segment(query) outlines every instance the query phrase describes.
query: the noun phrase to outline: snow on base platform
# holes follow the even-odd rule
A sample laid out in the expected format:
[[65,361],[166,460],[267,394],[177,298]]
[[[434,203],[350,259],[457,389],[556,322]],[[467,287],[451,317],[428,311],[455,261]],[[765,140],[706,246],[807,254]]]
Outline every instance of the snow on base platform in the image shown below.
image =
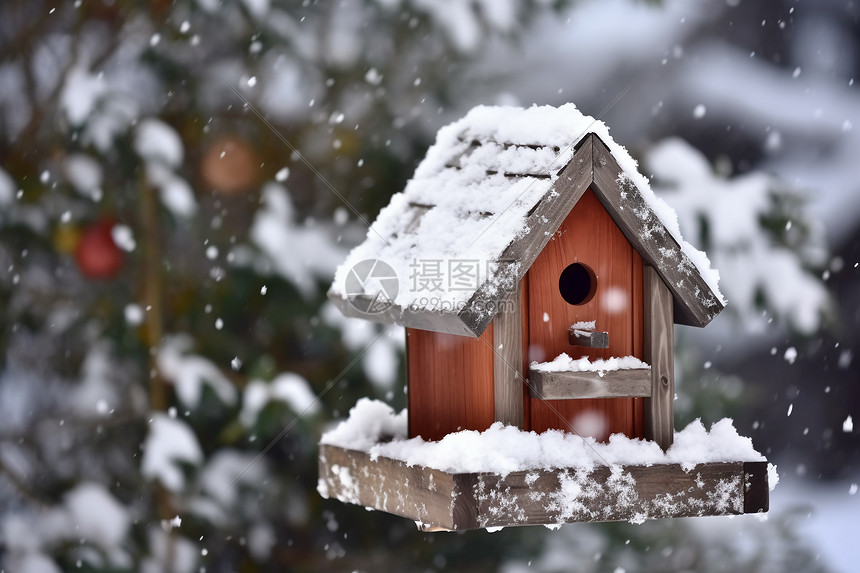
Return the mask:
[[607,445],[552,430],[541,435],[495,424],[484,432],[467,431],[451,434],[439,442],[425,442],[419,438],[405,439],[405,414],[396,415],[384,404],[363,399],[356,405],[347,421],[323,436],[320,447],[318,492],[324,496],[413,519],[424,530],[464,530],[493,527],[621,520],[639,523],[651,518],[728,515],[768,511],[769,482],[777,479],[767,461],[726,421],[715,424],[710,433],[697,423],[676,434],[676,445],[664,454],[654,443],[614,436]]

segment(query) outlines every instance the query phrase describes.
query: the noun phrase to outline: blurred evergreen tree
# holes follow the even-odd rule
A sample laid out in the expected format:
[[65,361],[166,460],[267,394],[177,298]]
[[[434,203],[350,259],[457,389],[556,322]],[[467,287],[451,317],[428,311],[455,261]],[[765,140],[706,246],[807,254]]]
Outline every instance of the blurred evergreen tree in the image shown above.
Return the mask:
[[[0,349],[0,540],[4,567],[17,571],[90,571],[435,570],[456,567],[483,572],[545,556],[560,541],[540,529],[433,535],[419,533],[406,520],[322,500],[316,493],[316,441],[328,420],[344,416],[359,397],[370,394],[403,407],[398,329],[345,321],[325,304],[324,292],[335,267],[395,189],[401,189],[438,128],[456,108],[459,87],[470,80],[468,61],[490,37],[514,42],[533,17],[560,9],[560,2],[515,0],[440,3],[355,0],[334,3],[263,0],[89,1],[54,3],[38,0],[0,4]],[[622,529],[581,526],[565,529],[597,540],[593,546],[573,544],[567,559],[585,560],[599,570],[622,563],[629,539],[655,547],[652,535],[707,552],[694,530],[675,525]]]

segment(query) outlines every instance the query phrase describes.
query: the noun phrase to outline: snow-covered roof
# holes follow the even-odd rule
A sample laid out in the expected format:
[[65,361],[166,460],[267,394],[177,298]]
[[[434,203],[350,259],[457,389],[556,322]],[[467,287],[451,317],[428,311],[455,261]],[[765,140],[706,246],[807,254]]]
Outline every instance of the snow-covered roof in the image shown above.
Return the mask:
[[[718,288],[718,273],[710,267],[707,257],[682,239],[674,211],[652,193],[647,179],[638,172],[636,161],[610,137],[607,126],[568,104],[558,107],[475,107],[463,118],[439,130],[436,141],[402,192],[395,194],[368,231],[366,241],[354,249],[337,271],[328,297],[347,315],[424,329],[473,336],[480,335],[539,254],[586,188],[593,188],[627,238],[649,264],[654,266],[676,298],[675,322],[704,326],[726,305]],[[386,263],[374,265],[361,262],[370,260]]]

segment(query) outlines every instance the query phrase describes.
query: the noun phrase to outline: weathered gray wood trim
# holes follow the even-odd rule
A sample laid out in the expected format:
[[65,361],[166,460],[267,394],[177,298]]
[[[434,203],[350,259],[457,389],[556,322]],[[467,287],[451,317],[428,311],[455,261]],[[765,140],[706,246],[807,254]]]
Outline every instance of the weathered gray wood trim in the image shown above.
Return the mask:
[[323,497],[336,499],[340,501],[377,509],[447,529],[454,529],[453,510],[457,500],[454,494],[454,479],[451,474],[434,469],[418,466],[410,467],[400,461],[380,456],[373,462],[368,453],[327,445],[320,445],[318,491]]
[[476,337],[480,335],[468,328],[455,312],[414,311],[408,308],[404,309],[397,305],[393,305],[379,312],[371,313],[361,311],[352,301],[330,290],[327,294],[328,298],[344,316],[388,324],[395,324],[407,327],[463,336]]
[[591,348],[608,348],[609,344],[608,338],[609,332],[593,331],[587,331],[570,327],[568,332],[569,336],[569,341],[570,345]]
[[459,313],[460,320],[477,336],[481,335],[496,314],[488,311],[498,307],[497,301],[502,300],[517,286],[540,253],[593,181],[592,145],[587,144],[587,135],[576,150],[572,159],[560,172],[557,180],[527,218],[527,231],[511,242],[499,258],[499,271],[495,280],[487,282],[479,288]]
[[674,433],[674,417],[673,413],[674,395],[674,362],[673,353],[674,335],[672,295],[655,269],[649,265],[644,265],[643,272],[644,308],[643,313],[644,332],[643,345],[645,361],[651,364],[651,394],[644,402],[644,420],[645,438],[656,441],[665,451],[672,445]]
[[529,369],[529,389],[531,397],[544,400],[636,397],[646,397],[651,395],[651,369],[642,369],[607,371],[602,374],[595,372],[552,372]]
[[452,496],[456,501],[455,506],[452,510],[452,520],[455,530],[470,530],[479,528],[478,515],[478,505],[476,502],[475,496],[478,489],[479,478],[480,474],[470,473],[455,474],[452,477],[454,485]]
[[518,285],[505,302],[504,308],[496,315],[493,321],[494,381],[494,392],[495,420],[523,429],[523,410],[524,404],[522,386],[522,324],[521,287]]
[[[647,519],[723,515],[736,515],[744,513],[743,462],[699,464],[687,473],[677,464],[662,464],[650,466],[623,466],[613,469],[602,465],[589,472],[565,469],[512,472],[503,478],[495,474],[477,474],[477,484],[475,488],[476,527],[484,527],[581,522],[631,521],[639,523]],[[569,500],[565,498],[565,491],[588,492]]]
[[[455,154],[445,162],[445,166],[449,168],[460,169],[464,168],[464,160],[477,150],[483,146],[486,142],[474,140],[467,143],[467,141],[460,139],[461,146],[467,144],[463,150]],[[550,147],[556,155],[562,150],[559,146],[551,146],[535,144],[516,144],[508,142],[491,141],[505,150],[512,148],[529,148],[535,150],[542,150]],[[549,177],[543,170],[521,170],[516,172],[504,170],[504,173],[509,176],[520,177]],[[493,174],[499,172],[490,170],[487,174]]]
[[[489,527],[628,520],[636,522],[658,518],[743,514],[767,510],[769,492],[766,474],[766,462],[724,462],[699,464],[685,472],[679,464],[657,464],[650,466],[598,466],[590,471],[572,468],[548,469],[511,472],[504,477],[489,473],[451,473],[418,466],[409,467],[403,462],[380,456],[373,460],[365,453],[323,444],[320,448],[318,491],[325,497],[393,513],[416,521],[423,530],[465,530]],[[564,496],[571,491],[585,492],[573,499]]]
[[704,327],[725,308],[714,294],[694,265],[637,190],[619,179],[622,170],[604,143],[596,135],[590,134],[593,147],[594,177],[593,190],[627,239],[647,263],[655,267],[674,296],[675,309],[674,318],[679,324]]

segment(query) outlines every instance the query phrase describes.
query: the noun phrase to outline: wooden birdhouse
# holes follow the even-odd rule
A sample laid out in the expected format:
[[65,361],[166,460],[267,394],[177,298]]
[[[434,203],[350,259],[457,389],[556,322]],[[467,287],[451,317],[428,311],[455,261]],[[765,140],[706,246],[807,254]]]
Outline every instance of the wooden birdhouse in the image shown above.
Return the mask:
[[403,192],[395,195],[337,273],[328,297],[345,315],[405,326],[409,411],[399,417],[377,405],[359,404],[348,421],[322,438],[319,491],[326,496],[414,518],[424,529],[453,529],[697,515],[741,514],[768,510],[768,464],[727,422],[706,432],[699,424],[678,434],[680,443],[673,447],[673,324],[705,327],[725,306],[708,259],[682,239],[673,210],[656,197],[626,150],[613,142],[606,127],[569,104],[561,107],[506,108],[479,107],[443,130]]

